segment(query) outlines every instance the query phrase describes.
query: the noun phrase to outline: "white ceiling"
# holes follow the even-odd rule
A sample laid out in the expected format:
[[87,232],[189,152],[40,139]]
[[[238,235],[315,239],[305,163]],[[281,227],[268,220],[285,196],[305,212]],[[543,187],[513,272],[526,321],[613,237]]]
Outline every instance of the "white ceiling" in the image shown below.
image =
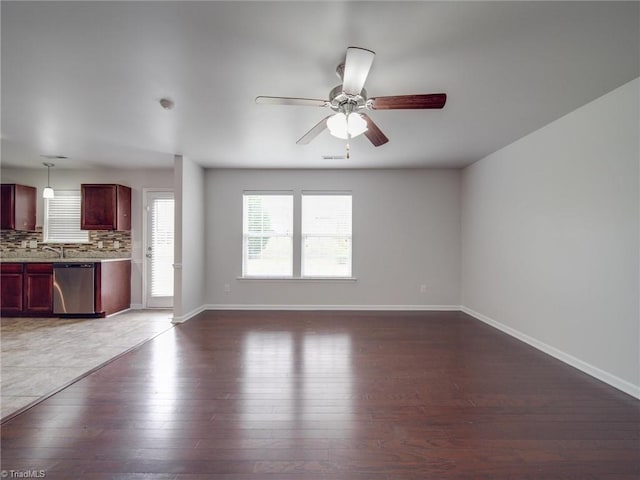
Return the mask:
[[[1,2],[2,91],[2,166],[42,167],[43,155],[66,155],[70,159],[53,161],[60,167],[171,167],[176,153],[210,167],[458,167],[467,165],[640,75],[639,2],[271,2]],[[449,98],[444,110],[376,111],[370,114],[391,142],[375,149],[364,136],[352,139],[350,160],[322,160],[321,155],[343,155],[346,143],[324,132],[307,147],[294,142],[329,112],[321,108],[255,105],[256,95],[327,98],[329,90],[340,82],[334,72],[349,45],[374,50],[377,55],[365,86],[370,96],[446,92]],[[164,96],[176,101],[174,110],[163,110],[157,102]]]

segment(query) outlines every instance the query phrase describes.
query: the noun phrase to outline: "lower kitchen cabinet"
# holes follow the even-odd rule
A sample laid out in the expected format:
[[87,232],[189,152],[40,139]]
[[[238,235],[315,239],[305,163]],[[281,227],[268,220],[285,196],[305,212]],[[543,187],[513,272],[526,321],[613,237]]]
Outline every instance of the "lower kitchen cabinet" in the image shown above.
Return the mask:
[[53,313],[53,265],[50,263],[26,263],[24,270],[24,310],[27,315],[33,315],[44,314],[48,316]]
[[1,287],[0,304],[0,315],[5,316],[24,316],[47,317],[52,315],[53,309],[53,269],[51,263],[2,263],[1,268],[1,274],[0,283]]
[[[54,296],[53,263],[0,263],[0,316],[15,316],[48,317],[58,315],[53,313]],[[127,259],[95,262],[94,293],[94,311],[80,316],[93,317],[103,317],[129,309],[131,304],[131,261]]]
[[22,315],[23,311],[23,264],[15,263],[4,263],[0,265],[0,307],[2,316]]
[[96,264],[95,279],[95,306],[96,314],[103,316],[110,315],[130,308],[131,302],[131,260],[121,260],[119,261],[109,261]]

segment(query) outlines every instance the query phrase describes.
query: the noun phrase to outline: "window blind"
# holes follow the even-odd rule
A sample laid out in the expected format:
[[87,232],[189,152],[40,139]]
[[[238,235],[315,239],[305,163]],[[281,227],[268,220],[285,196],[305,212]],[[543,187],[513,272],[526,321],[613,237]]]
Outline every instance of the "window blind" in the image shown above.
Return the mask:
[[173,296],[174,288],[173,262],[174,256],[174,198],[155,198],[152,202],[150,210],[151,218],[151,286],[150,290],[151,296],[156,297]]
[[243,276],[261,276],[265,277],[274,276],[280,277],[293,276],[293,194],[268,194],[244,193],[243,198]]
[[81,199],[80,191],[71,191],[55,190],[55,198],[50,198],[44,199],[45,210],[44,221],[44,241],[51,243],[87,243],[89,240],[89,232],[85,230],[80,230],[80,221]]
[[351,277],[352,271],[352,196],[348,194],[302,194],[302,277]]

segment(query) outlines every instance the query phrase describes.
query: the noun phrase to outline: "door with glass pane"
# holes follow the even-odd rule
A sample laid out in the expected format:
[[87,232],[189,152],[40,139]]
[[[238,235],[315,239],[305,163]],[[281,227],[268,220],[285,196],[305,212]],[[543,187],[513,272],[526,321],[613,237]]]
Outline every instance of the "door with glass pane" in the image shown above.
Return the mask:
[[153,308],[169,308],[173,307],[174,277],[173,267],[174,251],[174,199],[173,192],[167,191],[155,191],[147,190],[146,195],[146,230],[144,250],[145,270],[146,281],[145,285],[146,307]]

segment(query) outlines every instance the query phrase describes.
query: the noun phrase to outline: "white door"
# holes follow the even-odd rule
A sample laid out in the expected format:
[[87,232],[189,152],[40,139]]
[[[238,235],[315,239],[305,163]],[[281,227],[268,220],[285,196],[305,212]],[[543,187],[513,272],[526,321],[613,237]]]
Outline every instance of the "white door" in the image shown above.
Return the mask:
[[145,286],[146,308],[169,308],[173,307],[174,277],[173,267],[174,249],[174,199],[173,192],[167,191],[145,190],[146,220],[146,230],[144,250],[145,258]]

